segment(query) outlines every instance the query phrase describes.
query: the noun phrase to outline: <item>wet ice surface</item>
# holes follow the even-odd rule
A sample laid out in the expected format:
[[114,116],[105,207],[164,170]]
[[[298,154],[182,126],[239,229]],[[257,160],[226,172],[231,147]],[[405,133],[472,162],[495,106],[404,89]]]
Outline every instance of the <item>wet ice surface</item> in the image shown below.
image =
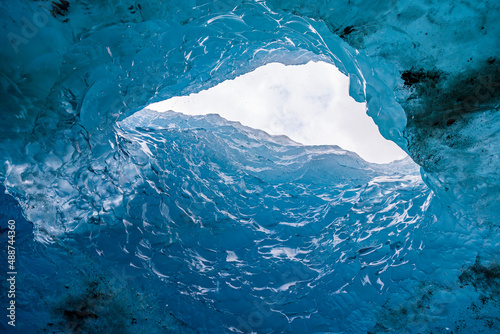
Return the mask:
[[[135,333],[169,332],[347,333],[499,333],[500,272],[498,264],[499,230],[499,119],[498,2],[451,1],[433,2],[307,1],[204,1],[188,2],[156,1],[82,2],[5,0],[0,13],[2,35],[0,73],[0,181],[19,204],[3,193],[0,203],[3,242],[7,218],[18,220],[18,332]],[[406,149],[423,168],[422,175],[434,194],[422,183],[415,166],[408,161],[385,167],[368,164],[337,147],[300,147],[283,138],[272,138],[213,117],[193,118],[169,114],[155,120],[148,111],[116,124],[153,101],[195,93],[271,62],[303,64],[311,60],[333,63],[350,78],[349,94],[357,101],[367,101],[368,111],[384,136]]]
[[[447,327],[469,333],[478,328],[494,334],[498,329],[498,268],[475,257],[486,232],[470,231],[458,224],[441,206],[421,179],[418,167],[409,159],[386,165],[369,164],[352,153],[335,146],[302,147],[284,137],[274,137],[213,115],[192,117],[171,112],[161,113],[145,110],[117,124],[115,129],[119,146],[102,165],[91,165],[95,178],[84,180],[80,192],[108,187],[115,196],[102,197],[104,210],[95,215],[90,224],[66,222],[67,233],[53,237],[49,246],[33,241],[29,223],[23,222],[20,256],[20,288],[19,307],[19,328],[90,333],[100,332],[147,333],[153,332],[204,333],[238,332],[277,333],[418,333],[442,330]],[[18,208],[15,217],[22,218]]]

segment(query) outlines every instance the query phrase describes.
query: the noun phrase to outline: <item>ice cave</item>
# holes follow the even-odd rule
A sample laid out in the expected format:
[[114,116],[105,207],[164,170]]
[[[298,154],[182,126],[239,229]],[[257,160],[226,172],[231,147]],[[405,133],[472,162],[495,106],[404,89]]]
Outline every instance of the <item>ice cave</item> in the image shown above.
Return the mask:
[[[360,334],[500,333],[500,2],[485,0],[368,1],[364,0],[2,0],[0,7],[0,139],[1,333],[301,333]],[[150,104],[200,93],[271,64],[302,65],[313,62],[334,65],[348,80],[347,96],[366,105],[366,114],[374,121],[381,136],[400,147],[408,157],[387,163],[370,162],[340,145],[304,145],[211,113],[199,115],[149,109]]]

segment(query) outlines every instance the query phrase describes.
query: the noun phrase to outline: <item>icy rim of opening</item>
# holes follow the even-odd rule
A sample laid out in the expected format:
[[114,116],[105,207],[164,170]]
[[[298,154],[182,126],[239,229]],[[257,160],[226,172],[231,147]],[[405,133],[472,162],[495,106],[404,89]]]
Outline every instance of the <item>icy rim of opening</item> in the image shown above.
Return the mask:
[[366,114],[366,103],[358,103],[348,95],[349,79],[338,70],[334,65],[323,62],[309,62],[303,65],[287,66],[280,63],[267,64],[253,71],[224,82],[201,92],[173,98],[150,105],[146,108],[162,112],[170,110],[188,115],[198,115],[217,114],[231,121],[239,121],[244,125],[265,131],[273,135],[284,135],[299,143],[306,145],[337,145],[345,149],[356,153],[365,160],[374,163],[387,163],[405,158],[408,154],[393,142],[384,138],[380,133],[372,118]]
[[[6,1],[0,12],[3,23],[2,53],[5,61],[0,65],[2,88],[2,141],[0,174],[9,190],[18,197],[32,200],[44,196],[43,190],[51,172],[91,147],[98,147],[113,140],[113,124],[150,103],[199,91],[273,61],[289,64],[302,64],[314,59],[331,62],[350,78],[350,95],[357,101],[367,100],[368,113],[375,121],[384,137],[394,141],[425,169],[425,180],[452,209],[459,219],[493,225],[500,205],[497,199],[500,177],[495,167],[498,163],[498,129],[499,63],[496,57],[500,48],[497,42],[499,4],[482,1],[474,3],[448,1],[438,4],[417,4],[404,0],[392,5],[353,1],[310,2],[273,0],[267,1],[203,1],[195,5],[160,1],[80,2],[39,2],[25,1]],[[23,182],[22,172],[41,176],[35,181]],[[48,157],[38,157],[41,151],[53,153]],[[41,219],[29,216],[35,223]]]
[[[249,249],[249,253],[274,262],[276,272],[302,268],[303,277],[322,283],[320,293],[340,284],[335,295],[320,306],[308,305],[300,318],[286,300],[279,311],[286,315],[271,325],[286,327],[291,317],[298,325],[315,314],[321,318],[312,322],[323,332],[338,326],[339,331],[431,331],[435,328],[464,328],[461,319],[467,319],[468,328],[498,330],[498,266],[499,164],[498,63],[499,3],[448,1],[438,3],[345,1],[249,1],[183,2],[165,1],[51,2],[6,0],[0,12],[2,37],[0,151],[2,162],[0,173],[5,187],[20,202],[24,214],[34,225],[34,237],[42,243],[24,243],[31,265],[25,279],[42,295],[76,277],[82,277],[75,289],[47,305],[38,300],[33,307],[43,306],[32,323],[45,325],[46,312],[61,310],[58,305],[72,306],[61,321],[74,320],[87,302],[95,302],[95,296],[112,296],[105,310],[120,310],[133,296],[127,292],[138,290],[148,291],[145,304],[155,296],[142,278],[144,271],[167,286],[160,300],[172,300],[168,322],[178,329],[188,323],[207,332],[212,324],[230,324],[235,314],[218,313],[218,307],[203,309],[205,318],[193,319],[199,309],[187,307],[196,303],[212,306],[221,287],[208,263],[240,265],[239,240],[251,240],[239,229],[225,231],[231,244],[218,243],[218,250],[228,250],[223,259],[207,245],[196,243],[216,240],[193,212],[214,205],[197,187],[219,190],[203,181],[204,172],[223,189],[248,189],[234,194],[257,197],[267,183],[272,204],[279,197],[290,216],[330,220],[334,212],[340,226],[325,225],[324,245],[311,240],[316,249],[326,248],[308,270],[302,267],[311,249],[299,249],[296,244],[318,231],[299,219],[293,226],[262,218],[264,222],[277,225],[286,237],[246,216],[241,221],[249,235],[278,243]],[[270,62],[301,65],[313,59],[333,63],[350,78],[350,95],[358,101],[367,100],[369,114],[376,121],[382,134],[404,148],[422,168],[423,180],[436,192],[434,197],[409,167],[407,177],[382,177],[378,171],[357,158],[334,149],[296,154],[283,148],[285,143],[255,142],[257,136],[231,126],[214,127],[223,138],[201,128],[137,128],[121,129],[119,124],[151,102],[196,92]],[[206,166],[198,153],[212,144],[233,140],[249,135],[247,174],[256,183],[249,188],[238,162],[244,153],[234,144],[227,149],[210,149],[218,164]],[[306,294],[309,281],[275,279],[275,284],[263,287],[256,275],[257,298],[247,302],[266,300],[265,293],[294,291],[298,297]],[[343,208],[322,207],[324,211],[293,211],[289,201],[310,194],[311,203],[343,203]],[[284,183],[289,175],[272,172],[266,164],[278,163],[286,170],[295,166],[294,176],[293,190],[270,182]],[[347,266],[338,277],[328,255],[334,242]],[[238,216],[224,209],[210,222],[216,234],[219,220],[232,222]],[[37,276],[49,270],[55,285],[41,286]],[[61,277],[49,260],[53,255],[67,265]],[[164,253],[181,260],[177,267],[162,266]],[[147,133],[155,131],[172,135],[172,146]],[[199,285],[168,270],[201,275]],[[179,223],[185,228],[179,241],[168,239]],[[112,262],[135,264],[122,276]],[[388,228],[366,232],[365,219]],[[386,302],[376,288],[397,290]],[[238,211],[233,200],[249,205],[248,199],[232,196],[228,206]],[[387,269],[381,260],[402,262],[397,270]],[[353,293],[346,294],[341,283],[353,278]],[[336,184],[329,192],[316,193],[327,181]],[[119,317],[118,328],[129,327],[133,320]],[[120,289],[128,285],[118,278],[132,277],[134,289]],[[85,281],[92,275],[105,286],[93,291],[95,280]],[[368,236],[396,237],[387,244]],[[325,176],[332,164],[344,172]],[[88,313],[86,320],[97,326],[96,313]],[[289,227],[300,228],[306,235],[287,233]],[[304,159],[313,161],[314,168],[300,168]],[[326,273],[318,269],[323,261],[332,266]],[[91,287],[89,295],[77,294],[80,287]],[[177,154],[152,155],[154,148]],[[225,295],[228,300],[240,300],[238,292]],[[352,246],[353,240],[369,243],[359,248]],[[194,120],[225,125],[218,119]],[[169,199],[170,188],[182,202]],[[150,195],[152,202],[145,206],[142,195]],[[347,313],[332,314],[330,305]],[[235,313],[243,305],[228,303]],[[166,310],[150,310],[156,318]],[[363,296],[375,297],[375,304],[366,301]],[[101,318],[115,324],[107,312]],[[377,215],[366,213],[378,206]],[[84,272],[91,267],[99,274]],[[333,228],[338,238],[330,239]],[[29,302],[25,314],[32,314]],[[360,275],[368,268],[370,275]]]

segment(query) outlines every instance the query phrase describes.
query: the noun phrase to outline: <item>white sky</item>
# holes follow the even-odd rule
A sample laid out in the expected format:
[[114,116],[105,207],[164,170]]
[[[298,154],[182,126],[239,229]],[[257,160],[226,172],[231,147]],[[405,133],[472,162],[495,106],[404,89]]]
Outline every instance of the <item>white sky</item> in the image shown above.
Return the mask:
[[366,103],[356,103],[348,94],[349,79],[333,65],[322,62],[310,62],[306,65],[288,66],[277,63],[268,64],[242,76],[221,83],[214,87],[189,96],[177,97],[150,105],[148,109],[163,111],[171,110],[190,115],[218,114],[231,121],[238,121],[244,125],[263,130],[272,135],[285,135],[297,142],[308,145],[337,145],[347,150],[355,152],[369,162],[384,163],[404,158],[407,154],[394,143],[383,138],[374,122],[366,113]]

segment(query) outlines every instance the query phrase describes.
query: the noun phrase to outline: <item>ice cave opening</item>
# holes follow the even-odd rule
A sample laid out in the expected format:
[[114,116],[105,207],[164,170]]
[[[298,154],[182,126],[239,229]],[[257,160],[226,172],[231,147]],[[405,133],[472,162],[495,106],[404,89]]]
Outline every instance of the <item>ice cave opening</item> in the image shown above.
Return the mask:
[[377,163],[386,163],[404,158],[408,155],[393,142],[386,139],[382,136],[372,118],[366,115],[366,102],[356,102],[349,94],[349,79],[334,65],[327,62],[312,62],[302,65],[284,65],[280,63],[269,63],[250,72],[229,80],[203,91],[151,104],[147,108],[161,112],[170,110],[188,115],[198,115],[217,114],[231,121],[238,121],[247,126],[264,131],[272,135],[284,135],[299,143],[307,145],[337,145],[344,149],[357,153],[366,161]]
[[[2,275],[10,265],[9,279],[1,278],[2,297],[0,333],[276,333],[407,334],[500,332],[499,200],[500,188],[500,121],[499,1],[233,0],[56,0],[52,1],[4,0],[0,9],[0,227]],[[351,153],[348,142],[339,145],[299,145],[281,134],[284,130],[271,121],[268,128],[245,123],[260,118],[250,113],[234,119],[220,112],[236,94],[226,93],[199,107],[186,100],[251,75],[273,65],[291,71],[290,65],[314,66],[307,62],[333,64],[348,80],[348,88],[342,88],[343,101],[355,100],[377,125],[374,131],[401,147],[410,157],[385,164],[370,163],[369,152]],[[309,107],[294,98],[313,88],[315,106],[333,91],[301,82],[300,92],[279,88],[280,93],[290,91],[293,122],[309,114]],[[158,112],[146,106],[169,99],[176,104]],[[333,133],[339,135],[353,124],[361,130],[361,115]],[[166,111],[183,107],[202,110],[196,115]],[[295,125],[288,137],[306,143],[299,135]],[[257,88],[255,83],[238,88],[238,94]],[[377,140],[370,137],[361,144],[364,149]],[[263,82],[273,82],[278,75],[267,74]],[[372,130],[365,130],[353,136],[359,140]],[[322,118],[314,124],[336,126]],[[253,113],[262,109],[249,102]],[[335,118],[338,107],[326,116]],[[271,88],[254,94],[265,96]]]

